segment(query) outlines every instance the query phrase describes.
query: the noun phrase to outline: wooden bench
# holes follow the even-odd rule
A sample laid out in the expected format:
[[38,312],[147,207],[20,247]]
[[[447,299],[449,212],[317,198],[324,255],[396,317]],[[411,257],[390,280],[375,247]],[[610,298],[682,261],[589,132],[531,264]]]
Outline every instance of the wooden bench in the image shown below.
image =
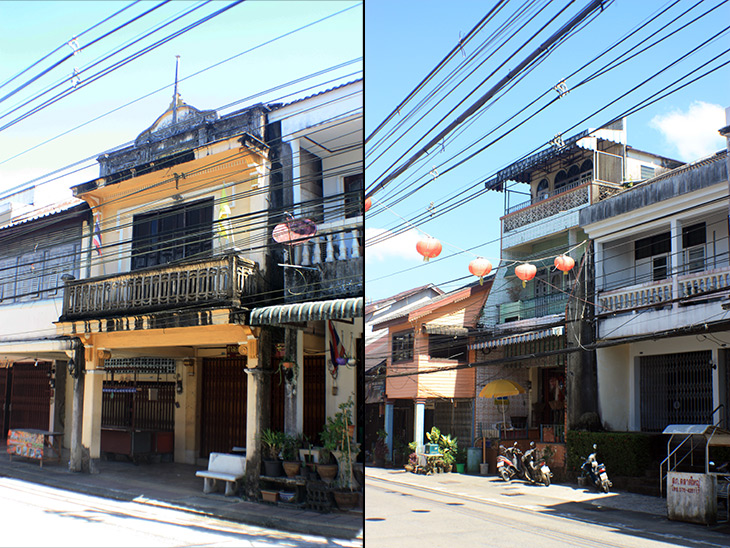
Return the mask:
[[216,491],[218,479],[226,482],[225,491],[225,496],[230,496],[235,494],[238,483],[245,475],[245,456],[223,453],[216,453],[214,452],[209,454],[209,460],[208,469],[203,471],[197,471],[195,476],[204,478],[204,493],[207,494]]

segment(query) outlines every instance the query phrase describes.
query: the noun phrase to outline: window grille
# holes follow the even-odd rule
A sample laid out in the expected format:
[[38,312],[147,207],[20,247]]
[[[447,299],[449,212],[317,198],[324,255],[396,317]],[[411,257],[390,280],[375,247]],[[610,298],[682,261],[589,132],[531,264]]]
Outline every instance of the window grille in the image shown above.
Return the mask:
[[640,375],[640,418],[642,431],[661,432],[668,424],[712,424],[713,401],[712,396],[712,355],[710,351],[646,356],[641,356],[639,361]]
[[105,360],[104,364],[104,368],[107,372],[124,373],[153,374],[175,374],[175,359],[169,358],[141,357],[133,358],[113,358]]
[[434,424],[441,432],[444,435],[450,434],[452,438],[456,437],[458,442],[459,451],[467,447],[471,446],[473,440],[472,433],[472,423],[473,417],[472,404],[472,400],[444,400],[442,401],[436,401],[434,405]]
[[643,165],[641,167],[641,180],[644,180],[649,179],[654,177],[655,173],[655,168]]
[[414,334],[412,330],[408,331],[393,334],[392,339],[392,362],[394,363],[400,361],[411,361],[413,358]]

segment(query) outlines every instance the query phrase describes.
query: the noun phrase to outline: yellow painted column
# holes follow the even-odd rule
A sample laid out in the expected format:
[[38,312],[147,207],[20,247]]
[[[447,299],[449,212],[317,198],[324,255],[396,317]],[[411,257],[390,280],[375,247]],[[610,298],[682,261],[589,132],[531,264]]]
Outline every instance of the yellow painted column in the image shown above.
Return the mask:
[[101,422],[102,416],[102,389],[104,376],[103,363],[104,350],[98,350],[93,346],[86,346],[86,371],[84,377],[84,393],[82,441],[83,447],[89,451],[89,472],[97,473],[96,462],[100,457]]

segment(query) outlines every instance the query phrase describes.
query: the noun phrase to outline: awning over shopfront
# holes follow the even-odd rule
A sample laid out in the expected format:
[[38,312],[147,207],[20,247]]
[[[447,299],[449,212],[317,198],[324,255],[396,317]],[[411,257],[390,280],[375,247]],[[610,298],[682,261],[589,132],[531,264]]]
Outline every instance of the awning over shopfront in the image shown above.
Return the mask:
[[334,319],[350,319],[362,316],[364,306],[362,297],[340,299],[271,306],[252,309],[250,314],[249,325],[266,325]]
[[469,349],[474,350],[478,349],[491,348],[534,341],[553,336],[561,336],[564,331],[563,325],[550,328],[522,333],[504,337],[483,341],[469,345]]

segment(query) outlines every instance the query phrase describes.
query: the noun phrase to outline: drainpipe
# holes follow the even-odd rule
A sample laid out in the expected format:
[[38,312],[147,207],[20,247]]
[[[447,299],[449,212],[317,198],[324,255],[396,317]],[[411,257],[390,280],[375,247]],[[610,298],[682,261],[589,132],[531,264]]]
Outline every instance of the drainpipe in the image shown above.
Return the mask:
[[69,471],[74,472],[83,472],[83,466],[82,436],[83,416],[84,378],[83,374],[85,370],[85,348],[80,338],[77,337],[72,339],[72,346],[74,354],[68,363],[69,374],[73,380],[73,384],[71,434],[69,467]]

